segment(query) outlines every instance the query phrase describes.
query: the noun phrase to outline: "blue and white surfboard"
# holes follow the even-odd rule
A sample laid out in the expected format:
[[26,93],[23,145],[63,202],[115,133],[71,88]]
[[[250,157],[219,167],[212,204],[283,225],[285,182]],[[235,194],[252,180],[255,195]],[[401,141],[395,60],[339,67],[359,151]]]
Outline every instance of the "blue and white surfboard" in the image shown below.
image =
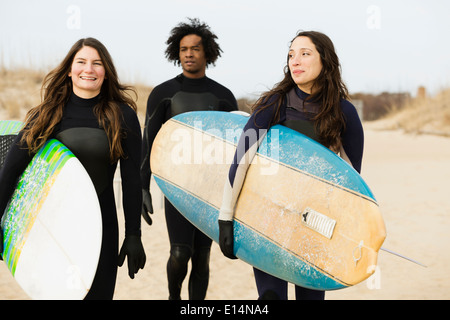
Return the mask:
[[[367,278],[374,272],[377,261],[377,255],[386,235],[383,219],[374,196],[360,175],[347,163],[331,151],[300,133],[277,124],[269,130],[249,168],[235,210],[234,222],[235,226],[235,255],[255,267],[282,279],[307,288],[325,290],[334,290],[357,284]],[[153,144],[151,156],[151,168],[156,182],[170,202],[192,223],[216,242],[218,241],[218,217],[224,186],[239,137],[248,118],[237,114],[223,112],[207,111],[180,114],[166,122],[159,132]]]

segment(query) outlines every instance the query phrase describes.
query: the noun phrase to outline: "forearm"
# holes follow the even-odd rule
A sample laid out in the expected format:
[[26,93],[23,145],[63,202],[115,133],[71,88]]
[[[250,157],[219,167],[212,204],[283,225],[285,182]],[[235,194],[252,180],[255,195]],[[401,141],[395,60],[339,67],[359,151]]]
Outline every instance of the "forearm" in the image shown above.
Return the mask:
[[234,209],[238,198],[244,183],[247,171],[251,163],[257,152],[259,146],[267,133],[268,121],[265,124],[265,128],[256,128],[254,121],[254,116],[249,118],[249,119],[239,140],[230,170],[224,188],[222,202],[219,215],[219,220],[232,221],[234,214]]
[[31,161],[34,156],[29,154],[28,149],[19,146],[22,135],[23,134],[19,134],[16,138],[11,147],[8,153],[2,168],[0,171],[0,218],[5,210],[9,200],[13,193],[18,179],[23,172]]

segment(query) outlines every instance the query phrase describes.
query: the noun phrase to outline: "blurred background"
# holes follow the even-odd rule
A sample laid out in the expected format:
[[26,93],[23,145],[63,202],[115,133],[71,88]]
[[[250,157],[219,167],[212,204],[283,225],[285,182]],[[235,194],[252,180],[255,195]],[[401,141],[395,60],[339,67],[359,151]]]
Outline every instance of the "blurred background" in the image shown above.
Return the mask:
[[125,2],[117,0],[43,0],[39,1],[27,0],[10,1],[0,0],[0,118],[22,118],[25,110],[39,102],[39,90],[43,76],[60,62],[74,42],[83,37],[95,37],[104,43],[112,55],[122,81],[136,86],[139,92],[140,114],[145,107],[147,97],[153,87],[179,74],[182,70],[166,60],[164,54],[170,30],[188,17],[196,17],[208,24],[216,35],[223,52],[216,65],[207,70],[207,75],[231,89],[244,111],[262,93],[281,80],[290,41],[299,30],[316,30],[326,33],[334,43],[341,62],[344,79],[364,121],[369,121],[399,113],[400,109],[432,108],[434,116],[427,116],[427,123],[418,123],[416,113],[395,121],[395,125],[412,130],[443,132],[450,122],[450,114],[441,110],[450,85],[450,43],[446,40],[446,33],[450,28],[450,3],[439,0],[422,1],[346,0],[337,2],[324,0],[313,1],[285,0],[274,1],[260,0],[229,1],[207,0],[169,0],[162,2],[129,0]]

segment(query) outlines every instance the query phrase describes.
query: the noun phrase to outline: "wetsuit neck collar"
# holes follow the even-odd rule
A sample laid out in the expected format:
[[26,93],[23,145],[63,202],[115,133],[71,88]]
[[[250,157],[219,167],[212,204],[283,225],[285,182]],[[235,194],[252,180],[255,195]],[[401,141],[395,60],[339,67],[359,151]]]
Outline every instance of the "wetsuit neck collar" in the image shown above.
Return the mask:
[[296,91],[297,96],[304,100],[307,100],[308,99],[310,95],[306,93],[296,86],[295,89],[295,93]]
[[98,103],[98,102],[100,99],[100,94],[95,97],[89,99],[85,99],[78,96],[73,92],[72,93],[69,100],[69,101],[79,106],[86,107],[91,107]]
[[208,78],[207,78],[206,74],[204,77],[200,78],[192,78],[186,77],[182,72],[178,77],[181,82],[193,85],[200,85],[206,82]]

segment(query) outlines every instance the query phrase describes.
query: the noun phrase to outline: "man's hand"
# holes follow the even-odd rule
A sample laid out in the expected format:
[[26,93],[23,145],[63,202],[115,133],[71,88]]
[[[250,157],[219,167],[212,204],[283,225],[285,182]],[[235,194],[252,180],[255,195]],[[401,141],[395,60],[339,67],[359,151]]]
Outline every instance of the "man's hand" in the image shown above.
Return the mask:
[[149,190],[143,189],[142,190],[142,209],[141,214],[145,221],[150,225],[152,225],[152,220],[149,214],[153,214],[152,199]]

